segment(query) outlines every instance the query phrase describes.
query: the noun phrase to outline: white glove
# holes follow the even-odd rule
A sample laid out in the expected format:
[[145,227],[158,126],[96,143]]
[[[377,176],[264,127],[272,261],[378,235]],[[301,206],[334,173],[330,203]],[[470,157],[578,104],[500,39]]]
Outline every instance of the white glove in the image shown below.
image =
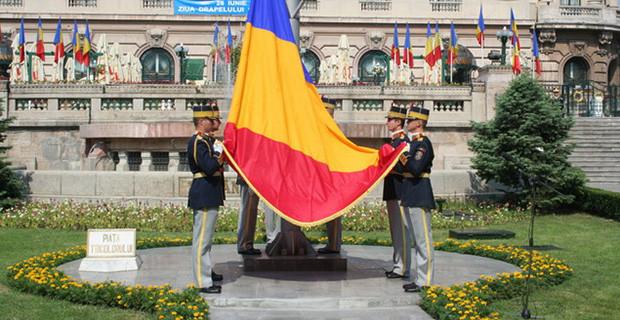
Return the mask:
[[219,141],[215,141],[213,148],[216,153],[222,154],[223,150],[223,144]]

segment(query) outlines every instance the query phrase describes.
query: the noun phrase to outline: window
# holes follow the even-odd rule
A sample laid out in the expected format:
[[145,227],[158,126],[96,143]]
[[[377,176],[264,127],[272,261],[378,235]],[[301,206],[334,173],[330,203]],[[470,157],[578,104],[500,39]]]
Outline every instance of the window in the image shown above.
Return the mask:
[[9,7],[21,7],[23,4],[22,0],[0,0],[0,6]]
[[71,7],[96,7],[97,5],[97,0],[68,0],[68,6]]
[[560,5],[565,6],[580,6],[581,4],[581,0],[561,0],[560,3]]
[[456,12],[461,11],[462,4],[463,0],[430,0],[431,8],[433,12]]
[[170,161],[169,158],[169,153],[167,152],[151,152],[152,162],[152,171],[168,171],[168,166]]
[[571,59],[564,65],[564,84],[581,85],[585,83],[589,80],[589,66],[586,60],[580,57],[576,57]]
[[320,60],[314,52],[307,50],[301,55],[302,62],[304,66],[310,75],[314,83],[318,83],[320,76]]
[[170,83],[174,82],[174,66],[172,56],[166,51],[160,48],[148,49],[140,58],[142,66],[142,82],[146,83],[150,82],[165,83]]
[[129,171],[140,171],[140,166],[142,162],[141,153],[142,152],[127,152],[127,161],[129,169]]
[[168,8],[172,7],[172,0],[143,0],[143,8]]
[[386,76],[389,58],[387,54],[382,51],[377,50],[373,50],[368,52],[364,54],[360,60],[358,68],[359,70],[359,80],[362,82],[373,82],[376,84],[384,83]]

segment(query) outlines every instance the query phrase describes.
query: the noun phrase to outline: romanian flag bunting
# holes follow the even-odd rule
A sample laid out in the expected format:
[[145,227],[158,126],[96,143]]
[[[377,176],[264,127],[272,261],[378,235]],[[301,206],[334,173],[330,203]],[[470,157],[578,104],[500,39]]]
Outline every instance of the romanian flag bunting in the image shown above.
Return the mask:
[[82,52],[80,44],[80,37],[77,23],[74,19],[74,26],[72,38],[72,42],[74,57],[75,62],[79,64],[82,64]]
[[227,33],[228,31],[227,37],[227,41],[225,49],[226,61],[225,59],[226,64],[230,64],[231,62],[231,56],[233,44],[233,40],[232,35],[230,24],[230,20],[229,19],[227,26]]
[[517,25],[515,17],[512,8],[510,14],[510,18],[511,30],[513,34],[511,38],[511,42],[513,47],[512,58],[512,69],[513,73],[517,75],[521,73],[520,50],[521,49],[520,42]]
[[410,36],[410,29],[408,23],[406,26],[406,32],[404,48],[403,63],[404,63],[409,66],[410,69],[414,68],[414,59]]
[[393,42],[391,52],[391,58],[394,63],[399,66],[400,66],[400,60],[401,60],[399,48],[399,41],[398,36],[399,38],[397,26],[396,21],[394,25]]
[[428,65],[432,68],[434,67],[435,61],[434,55],[433,52],[433,43],[434,39],[431,32],[430,22],[428,23],[427,24],[427,30],[426,37],[425,50],[424,59]]
[[438,63],[436,62],[442,63],[442,42],[441,35],[440,35],[438,23],[436,21],[434,38],[433,45],[433,51],[432,55],[435,62],[433,63]]
[[348,140],[327,112],[316,89],[304,71],[298,49],[290,26],[288,9],[284,0],[253,0],[248,14],[238,71],[229,114],[224,131],[225,152],[230,163],[256,193],[283,218],[296,225],[307,226],[322,224],[343,214],[357,201],[364,197],[389,172],[404,150],[405,144],[396,149],[386,144],[379,150],[358,146]]
[[20,63],[23,63],[25,60],[25,37],[24,24],[23,17],[20,22],[19,38],[19,42],[18,44],[20,59]]
[[542,64],[540,58],[539,46],[538,42],[538,38],[537,34],[536,29],[533,30],[532,39],[532,54],[534,62],[534,70],[537,75],[540,76],[542,72]]
[[84,39],[82,45],[82,64],[87,67],[90,65],[90,61],[91,41],[90,30],[88,20],[86,23],[86,27],[84,35]]
[[458,37],[453,23],[451,23],[450,41],[450,45],[448,55],[448,64],[452,64],[456,63],[457,55],[458,57]]

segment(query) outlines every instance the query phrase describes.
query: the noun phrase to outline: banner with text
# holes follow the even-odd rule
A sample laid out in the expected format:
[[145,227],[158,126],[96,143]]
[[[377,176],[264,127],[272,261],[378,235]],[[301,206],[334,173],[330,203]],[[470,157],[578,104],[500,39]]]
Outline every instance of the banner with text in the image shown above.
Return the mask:
[[174,0],[174,14],[177,15],[247,15],[249,8],[250,0]]

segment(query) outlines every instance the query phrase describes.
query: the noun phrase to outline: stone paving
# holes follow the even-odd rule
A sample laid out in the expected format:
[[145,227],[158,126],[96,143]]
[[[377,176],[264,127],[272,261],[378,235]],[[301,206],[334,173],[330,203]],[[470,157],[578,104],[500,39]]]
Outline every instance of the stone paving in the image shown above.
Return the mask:
[[[385,279],[383,271],[391,268],[392,247],[356,246],[344,246],[344,254],[348,259],[348,272],[260,272],[242,273],[242,258],[237,254],[235,245],[215,245],[212,252],[216,272],[224,274],[223,291],[221,295],[204,295],[210,305],[210,319],[261,319],[265,320],[298,319],[432,319],[418,306],[420,299],[419,294],[405,293],[402,289],[403,279]],[[192,282],[191,270],[190,247],[173,247],[142,250],[137,251],[143,262],[140,271],[107,273],[78,272],[79,260],[68,263],[58,268],[70,276],[92,282],[112,280],[128,284],[156,285],[169,284],[177,288],[183,288]],[[481,257],[436,251],[435,284],[450,285],[477,279],[480,275],[492,275],[497,273],[518,271],[517,267],[503,262]]]

